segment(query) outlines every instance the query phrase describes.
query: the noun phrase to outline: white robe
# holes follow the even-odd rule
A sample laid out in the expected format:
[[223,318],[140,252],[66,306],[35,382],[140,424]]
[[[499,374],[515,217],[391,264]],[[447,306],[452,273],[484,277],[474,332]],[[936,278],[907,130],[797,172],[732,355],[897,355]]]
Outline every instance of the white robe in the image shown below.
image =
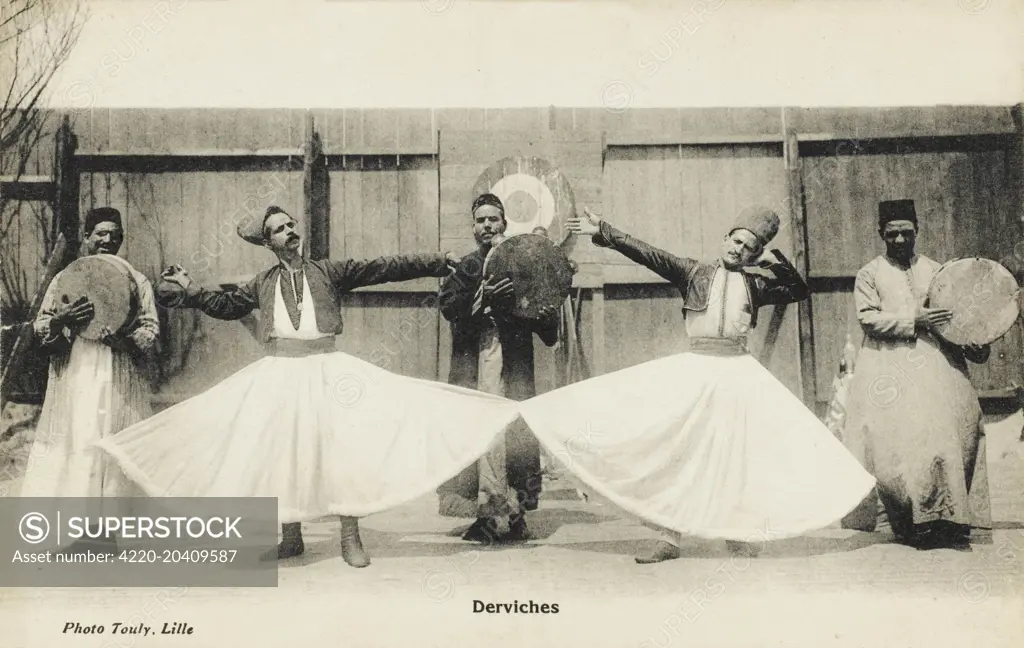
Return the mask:
[[[45,399],[21,490],[21,497],[106,497],[139,495],[115,464],[103,455],[93,444],[151,415],[151,391],[147,380],[131,355],[98,342],[78,338],[70,340],[68,331],[51,330],[50,323],[57,300],[56,289],[58,273],[47,290],[34,326],[37,335],[44,341],[52,341],[61,336],[71,343],[70,353],[60,353],[51,358]],[[125,265],[130,272],[138,289],[139,310],[136,318],[125,327],[131,342],[136,348],[150,348],[157,340],[159,328],[155,301],[150,281],[120,257],[112,257]]]
[[[488,451],[504,428],[517,417],[516,403],[498,396],[432,381],[401,376],[342,352],[325,352],[296,357],[270,355],[247,366],[205,392],[161,412],[98,444],[115,459],[128,476],[152,496],[193,497],[277,497],[279,522],[301,522],[327,515],[363,517],[408,502],[435,489]],[[278,280],[274,295],[272,339],[333,342],[334,336],[317,332],[314,300],[304,279],[298,329],[291,323]]]
[[[550,454],[589,487],[650,524],[673,532],[665,538],[672,541],[680,534],[754,542],[786,538],[828,526],[853,509],[871,489],[875,481],[822,423],[782,384],[750,355],[716,355],[690,352],[658,359],[548,392],[521,404],[522,415]],[[707,310],[685,313],[689,338],[727,338],[743,344],[751,321],[749,297],[742,275],[720,269],[713,278]]]

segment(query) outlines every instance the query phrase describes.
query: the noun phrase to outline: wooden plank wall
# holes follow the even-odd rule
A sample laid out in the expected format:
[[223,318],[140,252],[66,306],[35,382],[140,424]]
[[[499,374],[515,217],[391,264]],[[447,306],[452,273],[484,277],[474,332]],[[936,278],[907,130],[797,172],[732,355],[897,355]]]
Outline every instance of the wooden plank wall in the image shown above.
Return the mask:
[[[776,210],[782,219],[782,228],[773,245],[792,258],[794,241],[788,223],[786,198],[789,192],[780,144],[738,145],[691,145],[608,148],[605,171],[606,218],[618,227],[677,255],[711,261],[718,257],[720,245],[740,211],[750,205],[761,204]],[[679,292],[664,285],[626,285],[608,289],[607,370],[614,370],[687,349]],[[800,394],[796,309],[787,309],[772,357],[763,360],[794,393]],[[763,310],[751,341],[752,351],[760,357],[772,307]],[[616,263],[630,268],[635,266],[619,254]],[[640,281],[662,283],[648,272]]]
[[[0,269],[4,274],[4,281],[0,283],[0,297],[5,305],[13,302],[12,295],[18,301],[31,302],[45,271],[47,245],[44,230],[52,221],[52,209],[49,203],[37,201],[20,201],[7,204],[0,215],[0,229],[2,233],[0,240],[0,256],[3,260]],[[12,285],[13,295],[6,289],[9,281]]]
[[[436,158],[432,156],[378,156],[329,156],[330,211],[331,233],[330,258],[371,258],[384,255],[438,252],[438,191]],[[345,301],[345,334],[339,339],[339,349],[375,363],[389,370],[420,378],[436,379],[438,375],[437,349],[438,339],[436,301],[437,279],[424,279],[362,291],[349,295]]]
[[[51,224],[53,216],[51,203],[46,201],[12,201],[3,201],[3,210],[0,214],[0,258],[4,259],[0,269],[4,274],[5,282],[0,282],[0,298],[3,304],[11,303],[11,298],[4,285],[9,281],[16,285],[17,298],[31,302],[45,270],[48,235],[41,224]],[[52,176],[55,151],[55,136],[60,124],[61,115],[54,112],[43,112],[40,126],[38,144],[22,158],[21,154],[10,151],[0,154],[0,177]],[[24,169],[18,169],[24,161]]]
[[[1016,219],[1013,204],[1013,184],[1007,156],[1007,140],[1001,136],[966,139],[956,138],[934,139],[926,143],[912,140],[807,144],[803,147],[808,235],[813,244],[810,254],[810,272],[819,287],[812,300],[819,399],[827,399],[848,333],[858,347],[862,337],[852,300],[853,277],[860,267],[885,250],[877,232],[877,205],[880,200],[914,198],[920,224],[918,252],[941,262],[967,256],[1003,257],[998,232],[1008,231],[1010,221]],[[971,366],[973,382],[982,393],[999,389],[1021,372],[1011,366],[1013,357],[1019,360],[1020,332],[1018,328],[994,346],[990,364]]]
[[157,156],[161,155],[198,156],[229,153],[234,154],[293,151],[298,157],[304,143],[305,132],[304,128],[305,110],[266,109],[262,110],[232,109],[94,109],[73,114],[73,127],[79,138],[79,154],[97,154],[107,156]]
[[[602,146],[600,137],[591,132],[530,130],[525,132],[508,131],[464,131],[442,130],[440,134],[440,185],[441,189],[440,222],[440,242],[443,250],[450,250],[461,256],[470,252],[475,248],[469,209],[475,196],[471,193],[480,175],[494,162],[513,156],[541,158],[557,167],[570,183],[576,208],[588,204],[600,210],[602,167]],[[539,393],[554,387],[555,351],[534,338],[535,362]],[[598,265],[609,254],[588,244],[574,246],[569,255],[581,264],[581,275],[587,274],[586,267]],[[441,363],[439,378],[446,379],[450,361],[451,337],[448,323],[441,320],[439,352]],[[594,353],[593,345],[601,343],[589,334],[585,342]]]
[[[126,239],[122,255],[154,281],[164,266],[179,262],[199,281],[212,288],[226,281],[244,281],[274,261],[267,250],[244,243],[234,234],[238,221],[250,214],[261,215],[269,204],[277,204],[300,215],[302,206],[302,152],[305,110],[221,110],[191,109],[171,110],[111,109],[76,113],[74,125],[83,167],[81,194],[82,213],[94,206],[111,205],[121,210],[125,223]],[[167,346],[175,360],[175,371],[157,397],[171,402],[198,393],[259,357],[261,351],[244,322],[222,322],[188,310],[168,312]]]
[[[128,239],[124,254],[144,272],[154,275],[165,262],[179,261],[207,284],[250,276],[272,262],[270,254],[236,239],[231,215],[239,209],[261,211],[272,202],[301,214],[301,168],[306,112],[313,114],[329,168],[331,255],[364,257],[387,253],[442,250],[468,243],[469,230],[439,222],[439,213],[465,216],[465,204],[443,206],[448,197],[439,190],[439,132],[487,131],[514,139],[604,137],[605,170],[599,186],[584,189],[599,197],[592,205],[614,223],[675,252],[709,258],[733,214],[746,202],[766,201],[778,208],[785,224],[779,247],[790,252],[786,175],[780,143],[787,128],[800,134],[805,184],[818,195],[808,203],[811,274],[845,273],[878,250],[871,230],[848,229],[854,214],[873,213],[880,194],[922,192],[925,210],[953,213],[956,218],[922,237],[922,250],[941,257],[1018,218],[1003,196],[1017,162],[1006,159],[988,135],[1016,132],[1009,108],[960,106],[890,109],[636,109],[615,113],[596,108],[301,110],[143,110],[97,109],[76,114],[75,129],[83,156],[82,207],[110,203],[126,212]],[[608,289],[584,307],[585,339],[605,330],[606,371],[685,348],[678,297],[664,283],[613,254],[594,250],[597,274],[586,279]],[[438,282],[426,280],[358,292],[348,299],[341,348],[404,374],[444,378],[447,373],[446,331],[430,301]],[[196,393],[259,354],[250,335],[238,335],[241,324],[191,320],[175,312],[171,345],[198,335],[185,369],[164,391],[170,396]],[[826,397],[851,307],[849,293],[814,297],[817,388]],[[770,368],[793,389],[799,380],[795,309],[789,309]],[[883,136],[904,148],[856,156],[837,156],[821,142],[843,139],[875,143]],[[912,144],[932,134],[963,138],[951,149],[913,151]],[[538,387],[552,386],[551,354],[543,349],[538,356]],[[1007,363],[1020,363],[1020,338],[1008,341]],[[601,321],[592,320],[599,301],[607,304]],[[770,308],[762,314],[762,330],[771,317]],[[589,254],[585,240],[574,253]],[[30,244],[18,249],[33,257]]]
[[442,247],[461,255],[471,252],[475,246],[469,209],[474,198],[471,192],[478,178],[492,163],[510,156],[536,157],[544,159],[559,168],[571,184],[576,205],[593,204],[600,200],[601,182],[601,140],[592,133],[533,131],[527,136],[515,132],[441,131],[441,192],[442,198],[440,215]]
[[[125,242],[120,254],[154,282],[162,269],[173,263],[180,263],[200,282],[211,288],[228,278],[247,278],[274,262],[267,250],[244,243],[235,234],[236,223],[249,212],[262,213],[267,204],[302,205],[302,175],[285,167],[279,171],[251,170],[133,173],[93,171],[81,174],[81,213],[97,206],[113,206],[121,211],[125,229]],[[242,323],[215,320],[186,310],[174,310],[170,315],[167,343],[181,368],[161,390],[162,397],[174,400],[200,392],[261,356],[261,349]]]

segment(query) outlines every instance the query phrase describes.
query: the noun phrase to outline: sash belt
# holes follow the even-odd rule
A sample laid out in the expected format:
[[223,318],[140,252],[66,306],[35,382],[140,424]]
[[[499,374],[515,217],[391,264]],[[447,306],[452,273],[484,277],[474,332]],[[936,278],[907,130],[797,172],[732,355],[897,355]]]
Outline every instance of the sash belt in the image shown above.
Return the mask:
[[746,337],[740,338],[725,338],[703,337],[690,338],[690,352],[707,355],[720,356],[737,356],[749,354]]
[[331,353],[336,352],[335,337],[331,336],[309,340],[278,338],[271,338],[268,344],[268,354],[277,357],[305,357],[313,355]]

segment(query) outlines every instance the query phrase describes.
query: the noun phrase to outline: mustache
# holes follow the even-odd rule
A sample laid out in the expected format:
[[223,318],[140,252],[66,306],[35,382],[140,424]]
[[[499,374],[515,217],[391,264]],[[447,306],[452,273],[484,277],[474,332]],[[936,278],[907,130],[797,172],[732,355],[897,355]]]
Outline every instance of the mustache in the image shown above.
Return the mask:
[[287,239],[287,241],[298,240],[300,237],[296,234],[290,234]]

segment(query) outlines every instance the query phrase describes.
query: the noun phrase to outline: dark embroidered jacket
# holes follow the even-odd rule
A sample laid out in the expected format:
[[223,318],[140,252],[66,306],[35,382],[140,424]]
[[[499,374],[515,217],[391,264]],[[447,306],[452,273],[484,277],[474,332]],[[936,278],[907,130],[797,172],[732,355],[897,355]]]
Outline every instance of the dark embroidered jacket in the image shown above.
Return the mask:
[[[439,296],[442,315],[451,323],[452,349],[449,384],[474,389],[478,387],[479,352],[480,336],[491,324],[490,316],[474,309],[477,291],[483,279],[484,252],[479,249],[462,258],[454,274],[444,281]],[[494,319],[502,352],[502,376],[506,390],[505,397],[518,402],[536,396],[533,335],[537,335],[548,346],[554,346],[558,337],[558,320],[534,323],[510,317]],[[511,426],[505,433],[508,486],[515,491],[524,511],[537,510],[542,485],[539,443],[527,427],[523,424]],[[478,464],[473,464],[438,489],[440,514],[457,517],[472,517],[477,515],[479,492]]]
[[[716,270],[722,265],[720,260],[712,263],[706,263],[687,258],[681,258],[650,245],[615,228],[602,220],[600,227],[600,232],[591,237],[595,245],[614,249],[635,262],[648,268],[669,281],[679,289],[684,299],[682,310],[699,312],[707,309],[712,281]],[[784,256],[776,250],[780,263],[772,265],[769,269],[775,277],[767,277],[752,273],[743,272],[751,308],[751,327],[756,326],[758,309],[763,306],[787,304],[801,301],[809,297],[809,289],[797,270]]]
[[[370,260],[348,260],[337,262],[322,260],[304,262],[303,269],[314,303],[318,332],[342,335],[341,296],[359,287],[429,277],[444,277],[449,274],[445,259],[442,254],[391,255]],[[273,310],[275,287],[283,270],[281,263],[257,274],[248,284],[227,290],[208,290],[200,288],[187,296],[184,306],[200,309],[209,316],[225,320],[238,320],[257,309],[263,313],[257,324],[256,337],[261,342],[268,343],[273,327]]]
[[[450,322],[453,342],[449,383],[473,389],[477,387],[480,333],[491,324],[482,312],[472,313],[476,293],[483,279],[484,253],[479,249],[462,258],[454,274],[443,283],[439,296],[440,309],[444,317]],[[511,318],[495,322],[502,349],[502,373],[507,389],[506,398],[522,401],[535,396],[533,335],[537,334],[547,346],[553,346],[557,340],[557,320],[549,323],[533,323]]]

